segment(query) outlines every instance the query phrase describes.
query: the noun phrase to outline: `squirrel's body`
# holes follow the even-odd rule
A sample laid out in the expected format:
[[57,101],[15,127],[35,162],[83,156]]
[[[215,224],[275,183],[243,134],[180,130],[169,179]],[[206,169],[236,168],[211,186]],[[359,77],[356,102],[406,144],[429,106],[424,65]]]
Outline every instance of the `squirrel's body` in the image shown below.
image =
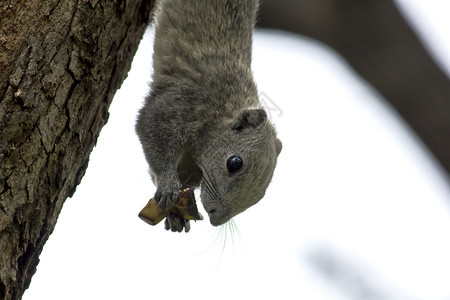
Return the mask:
[[167,210],[171,208],[181,187],[202,187],[201,199],[213,225],[220,225],[261,199],[271,179],[281,145],[258,99],[258,95],[251,71],[252,38],[258,2],[253,0],[161,0],[155,16],[155,39],[153,59],[154,70],[151,91],[139,113],[136,129],[140,139],[155,182],[158,188],[155,197],[161,210]]

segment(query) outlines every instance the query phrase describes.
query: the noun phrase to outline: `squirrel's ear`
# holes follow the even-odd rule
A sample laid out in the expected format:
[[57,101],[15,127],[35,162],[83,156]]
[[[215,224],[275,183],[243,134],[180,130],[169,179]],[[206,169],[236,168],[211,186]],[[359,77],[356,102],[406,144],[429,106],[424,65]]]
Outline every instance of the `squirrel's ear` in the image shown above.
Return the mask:
[[233,131],[234,130],[241,131],[247,128],[256,128],[263,124],[267,119],[267,114],[264,109],[249,109],[244,111],[243,111],[240,116],[236,119],[232,126]]
[[278,155],[279,155],[282,149],[282,144],[281,142],[277,137],[276,142],[276,150]]

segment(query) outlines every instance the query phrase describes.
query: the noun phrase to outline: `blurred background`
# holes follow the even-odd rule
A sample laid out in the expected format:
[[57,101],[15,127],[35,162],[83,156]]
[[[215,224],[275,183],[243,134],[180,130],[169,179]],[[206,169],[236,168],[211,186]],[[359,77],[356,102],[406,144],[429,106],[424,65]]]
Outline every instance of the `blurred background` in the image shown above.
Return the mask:
[[[276,30],[257,30],[254,40],[253,69],[262,100],[278,130],[283,147],[273,181],[261,202],[235,218],[232,224],[218,228],[212,227],[207,219],[192,224],[190,233],[165,232],[163,222],[153,228],[136,217],[155,191],[134,127],[137,111],[141,107],[151,79],[151,63],[153,31],[150,27],[142,41],[128,77],[117,93],[110,109],[110,117],[91,156],[89,168],[73,198],[66,201],[54,232],[45,246],[38,269],[23,299],[81,299],[139,299],[177,298],[194,299],[254,299],[260,297],[282,299],[416,299],[439,300],[450,299],[450,192],[447,175],[412,131],[376,90],[356,74],[340,56],[324,45],[306,37]],[[397,0],[403,13],[445,71],[450,74],[449,1]],[[200,211],[206,215],[199,202]]]

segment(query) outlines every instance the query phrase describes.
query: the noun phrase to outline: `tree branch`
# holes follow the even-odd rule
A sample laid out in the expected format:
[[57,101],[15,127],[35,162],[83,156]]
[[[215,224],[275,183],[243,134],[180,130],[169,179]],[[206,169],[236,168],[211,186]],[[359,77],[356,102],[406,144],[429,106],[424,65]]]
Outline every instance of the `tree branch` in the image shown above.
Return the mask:
[[260,26],[286,30],[309,36],[327,44],[341,54],[359,74],[375,87],[406,121],[428,147],[449,175],[450,173],[450,81],[429,55],[416,35],[404,20],[392,0],[368,0],[364,1],[346,0],[323,0],[319,1],[297,0],[264,0],[260,13]]

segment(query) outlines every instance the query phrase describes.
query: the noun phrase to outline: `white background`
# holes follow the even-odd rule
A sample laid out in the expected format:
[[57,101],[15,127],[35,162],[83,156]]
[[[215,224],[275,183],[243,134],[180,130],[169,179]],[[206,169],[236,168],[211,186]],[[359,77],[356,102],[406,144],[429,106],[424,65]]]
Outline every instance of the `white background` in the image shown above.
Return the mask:
[[[192,224],[190,233],[175,233],[164,231],[162,223],[153,228],[136,216],[156,190],[147,173],[148,168],[133,128],[136,115],[148,90],[151,73],[152,33],[150,29],[142,42],[128,77],[112,103],[109,122],[104,128],[92,154],[88,170],[74,197],[66,201],[55,230],[45,247],[36,273],[23,299],[182,299],[341,299],[450,299],[450,191],[441,172],[422,145],[379,95],[351,70],[344,61],[329,49],[303,37],[277,32],[257,31],[254,43],[254,75],[260,89],[279,109],[271,113],[284,146],[273,181],[262,201],[234,219],[236,227],[212,228],[201,206],[205,220]],[[402,0],[410,19],[448,72],[450,68],[450,3],[445,0]]]

